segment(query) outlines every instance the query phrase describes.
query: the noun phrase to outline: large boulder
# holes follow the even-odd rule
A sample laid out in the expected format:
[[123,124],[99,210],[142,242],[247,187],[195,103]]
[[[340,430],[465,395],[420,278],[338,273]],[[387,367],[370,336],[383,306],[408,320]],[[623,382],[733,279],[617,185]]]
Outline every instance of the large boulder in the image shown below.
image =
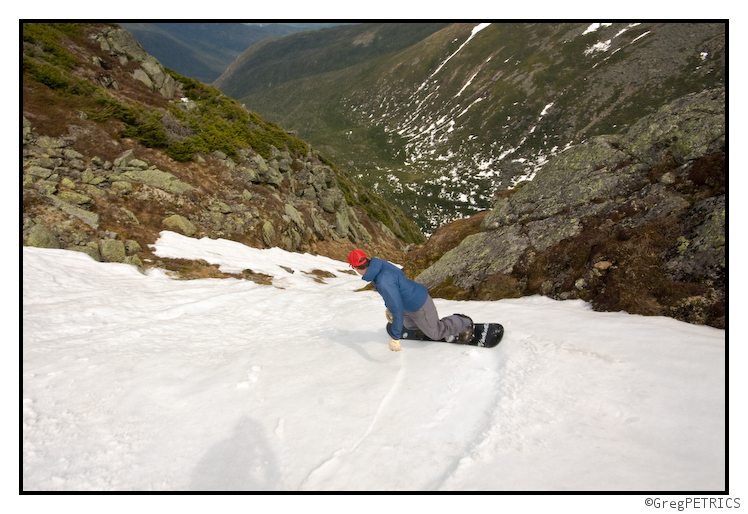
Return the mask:
[[192,186],[178,179],[170,173],[155,169],[132,169],[123,173],[121,177],[137,182],[144,183],[174,194],[183,194],[193,190]]
[[143,61],[139,70],[144,71],[149,81],[144,80],[141,76],[135,75],[135,77],[147,84],[150,82],[149,87],[158,92],[165,98],[172,98],[176,90],[176,82],[173,77],[169,75],[161,63],[149,54]]
[[102,260],[106,262],[124,262],[126,257],[125,246],[123,242],[115,239],[104,239],[99,242],[99,249]]
[[114,56],[120,56],[138,62],[143,61],[148,55],[129,31],[121,28],[108,28],[93,37],[100,43],[102,50]]
[[24,245],[45,248],[60,249],[60,244],[59,239],[53,230],[41,224],[34,224],[24,235]]
[[194,224],[187,219],[183,216],[175,214],[166,218],[162,221],[163,225],[168,228],[177,230],[181,232],[187,236],[191,236],[195,234],[197,230]]
[[275,237],[275,229],[270,221],[264,221],[261,231],[262,239],[265,245],[272,248]]

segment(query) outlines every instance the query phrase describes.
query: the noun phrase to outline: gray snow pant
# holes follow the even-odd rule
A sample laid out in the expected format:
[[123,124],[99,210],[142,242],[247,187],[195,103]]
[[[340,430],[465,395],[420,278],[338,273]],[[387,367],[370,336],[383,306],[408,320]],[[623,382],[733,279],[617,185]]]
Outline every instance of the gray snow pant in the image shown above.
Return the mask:
[[446,338],[448,336],[456,336],[465,331],[470,327],[470,320],[461,316],[453,315],[440,319],[432,298],[429,295],[426,302],[418,311],[412,312],[405,311],[403,324],[405,328],[412,329],[416,327],[432,340],[438,340]]

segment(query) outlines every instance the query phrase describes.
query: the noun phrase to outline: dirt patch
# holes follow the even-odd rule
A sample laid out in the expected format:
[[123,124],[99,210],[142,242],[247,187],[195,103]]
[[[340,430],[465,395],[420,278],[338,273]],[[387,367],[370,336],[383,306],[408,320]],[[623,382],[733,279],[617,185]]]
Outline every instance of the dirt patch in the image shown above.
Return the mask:
[[323,270],[315,269],[310,272],[302,272],[308,275],[313,276],[315,281],[316,282],[324,284],[327,283],[324,279],[332,278],[336,278],[336,275],[330,272],[325,271]]

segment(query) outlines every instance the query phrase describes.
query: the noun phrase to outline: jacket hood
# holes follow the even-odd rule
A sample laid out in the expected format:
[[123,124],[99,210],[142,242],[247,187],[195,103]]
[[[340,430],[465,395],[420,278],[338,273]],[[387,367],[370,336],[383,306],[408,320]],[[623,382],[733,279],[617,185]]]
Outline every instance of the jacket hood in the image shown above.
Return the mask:
[[382,269],[383,265],[383,261],[377,258],[372,258],[366,271],[362,277],[363,280],[370,281],[374,280],[379,273]]

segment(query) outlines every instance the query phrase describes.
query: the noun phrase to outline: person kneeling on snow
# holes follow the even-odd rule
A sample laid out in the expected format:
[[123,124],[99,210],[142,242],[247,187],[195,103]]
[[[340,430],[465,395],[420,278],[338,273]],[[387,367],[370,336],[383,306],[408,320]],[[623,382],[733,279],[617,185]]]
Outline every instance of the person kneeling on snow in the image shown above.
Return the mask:
[[401,351],[400,339],[404,327],[410,330],[417,328],[432,340],[467,341],[472,336],[473,328],[472,319],[464,315],[456,314],[440,319],[433,301],[424,285],[407,279],[401,270],[389,262],[376,258],[369,259],[363,250],[355,250],[348,255],[349,264],[361,275],[363,280],[373,282],[377,292],[383,297],[387,312],[387,317],[391,324],[389,348],[393,351]]

